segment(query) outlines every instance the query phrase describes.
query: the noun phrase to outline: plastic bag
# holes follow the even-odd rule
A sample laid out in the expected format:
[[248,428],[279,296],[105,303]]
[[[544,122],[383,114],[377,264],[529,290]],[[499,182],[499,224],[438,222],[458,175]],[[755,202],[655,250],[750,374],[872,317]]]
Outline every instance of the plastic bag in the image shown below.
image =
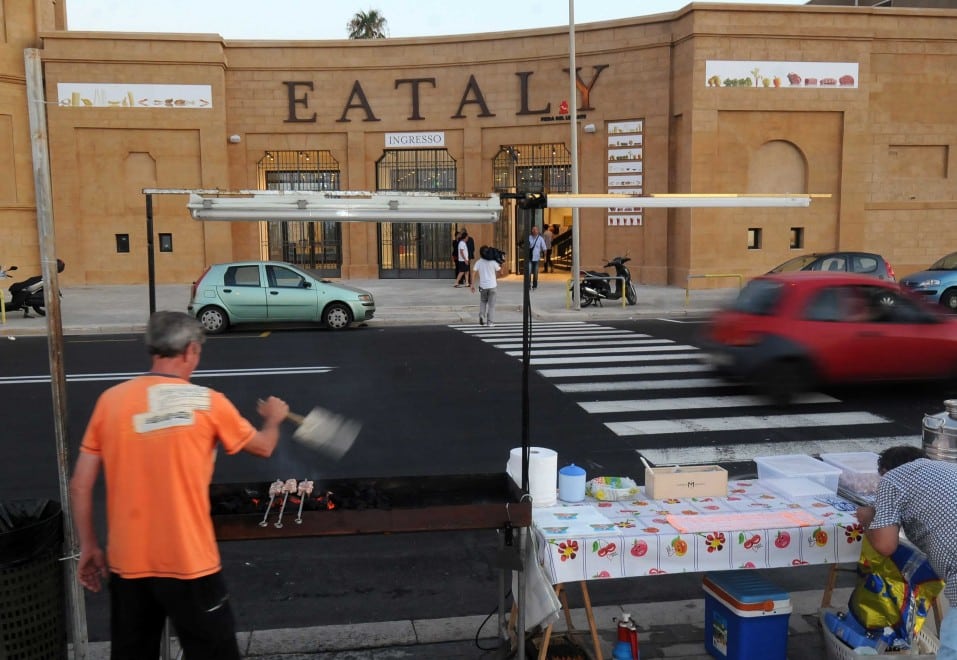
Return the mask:
[[857,621],[868,630],[877,631],[890,626],[898,636],[910,642],[922,628],[933,599],[943,590],[944,583],[935,573],[928,562],[926,556],[913,546],[902,542],[892,556],[886,557],[877,552],[865,537],[862,544],[861,555],[858,564],[858,581],[850,597],[849,608]]
[[29,560],[44,550],[55,548],[59,552],[63,537],[61,505],[57,501],[41,499],[0,501],[0,565],[10,565]]

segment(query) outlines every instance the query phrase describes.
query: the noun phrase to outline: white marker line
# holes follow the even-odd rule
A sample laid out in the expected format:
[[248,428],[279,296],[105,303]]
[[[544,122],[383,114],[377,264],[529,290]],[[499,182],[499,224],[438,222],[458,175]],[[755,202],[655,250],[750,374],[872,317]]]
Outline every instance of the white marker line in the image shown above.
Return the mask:
[[723,380],[711,378],[687,378],[680,379],[629,381],[612,381],[577,383],[558,383],[554,386],[561,391],[568,393],[598,392],[660,390],[718,387],[727,387],[735,384]]
[[[660,354],[648,355],[619,355],[591,356],[579,358],[573,357],[545,358],[532,358],[530,362],[534,365],[577,364],[593,364],[611,362],[621,362],[619,363],[650,361],[694,360],[698,358],[698,354],[690,353]],[[686,349],[691,347],[683,347]]]
[[680,365],[636,366],[620,367],[545,369],[538,370],[539,374],[547,378],[567,378],[613,376],[629,376],[655,374],[695,372],[712,372],[713,368],[707,365],[692,363]]
[[655,420],[606,423],[605,426],[620,436],[669,434],[703,432],[752,430],[757,429],[812,427],[823,426],[837,426],[888,423],[888,419],[865,412],[849,412],[845,413],[834,413],[728,417],[669,420]]
[[[192,379],[218,377],[271,375],[292,375],[326,373],[330,371],[335,367],[316,367],[268,368],[209,370],[198,370],[193,372]],[[143,371],[135,372],[118,372],[95,374],[72,374],[66,375],[66,382],[82,382],[115,381],[126,380],[143,374]],[[33,376],[0,377],[0,385],[43,383],[50,382],[50,375],[31,375]]]
[[[765,406],[769,402],[761,396],[741,395],[730,396],[695,397],[666,398],[642,400],[625,400],[578,402],[578,405],[588,412],[593,414],[679,410],[698,410],[706,408],[713,409],[756,406]],[[819,393],[809,393],[794,397],[794,403],[802,404],[840,403],[838,399]]]
[[[537,321],[532,325],[536,327],[567,326],[595,326],[599,325],[592,322],[580,321],[553,321],[547,322],[541,321]],[[474,329],[481,326],[474,322],[470,323],[450,324],[448,327],[456,329]],[[523,323],[519,321],[502,322],[501,327],[523,327]]]
[[[570,347],[581,345],[585,347],[635,345],[655,345],[674,344],[673,340],[663,339],[642,339],[640,334],[626,338],[612,339],[583,339],[576,337],[549,339],[545,341],[535,341],[533,345],[535,349]],[[503,343],[501,344],[493,344],[494,347],[503,350],[514,350],[523,348],[521,343]]]
[[752,460],[755,456],[767,456],[793,454],[810,455],[814,454],[865,451],[879,453],[889,447],[901,445],[921,447],[921,436],[897,436],[893,437],[861,438],[840,438],[820,440],[773,442],[739,443],[715,446],[699,446],[693,447],[641,449],[635,450],[654,465],[682,465],[728,463]]
[[[532,356],[589,355],[607,354],[624,355],[635,353],[647,354],[657,352],[671,352],[697,350],[695,347],[686,345],[656,345],[654,346],[626,346],[611,348],[572,348],[545,350],[540,350],[533,348],[530,352]],[[506,351],[506,355],[517,357],[522,355],[522,351]]]
[[[559,329],[532,333],[533,340],[546,339],[552,340],[565,339],[569,340],[580,339],[604,339],[616,337],[625,338],[640,336],[633,332],[599,328],[589,328],[574,331]],[[501,331],[496,329],[470,333],[470,336],[480,338],[486,341],[519,341],[523,339],[523,333],[519,331]]]

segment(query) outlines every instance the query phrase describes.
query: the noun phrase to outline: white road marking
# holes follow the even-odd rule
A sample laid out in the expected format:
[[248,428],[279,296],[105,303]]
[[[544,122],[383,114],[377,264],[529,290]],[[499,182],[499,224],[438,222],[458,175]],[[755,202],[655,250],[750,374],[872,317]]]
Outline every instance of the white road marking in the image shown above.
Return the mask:
[[631,375],[638,375],[713,371],[712,367],[703,364],[691,363],[693,364],[646,366],[611,367],[553,369],[539,369],[539,374],[547,378],[564,378]]
[[849,426],[885,423],[891,420],[865,412],[846,412],[844,413],[794,414],[758,416],[743,416],[670,420],[666,419],[606,423],[605,426],[620,436],[647,435],[703,432],[753,430],[758,429],[814,427],[829,426]]
[[673,379],[630,381],[597,381],[581,383],[558,383],[554,386],[561,391],[569,393],[627,391],[639,390],[661,390],[718,387],[727,387],[735,384],[723,380],[711,378],[684,378],[682,379]]
[[[604,327],[590,322],[580,321],[555,321],[553,322],[535,322],[532,328],[551,327]],[[481,329],[481,326],[475,323],[469,323],[467,324],[451,324],[448,327],[465,331]],[[496,325],[496,327],[509,328],[523,328],[523,322],[504,322]]]
[[[757,406],[767,405],[768,401],[763,397],[756,395],[738,395],[734,396],[686,397],[649,399],[645,400],[624,400],[577,402],[580,407],[591,414],[659,411],[674,410],[694,410]],[[794,397],[794,403],[803,404],[840,403],[838,399],[819,393],[809,393]]]
[[635,450],[654,465],[684,465],[726,463],[751,460],[757,456],[796,454],[810,455],[814,454],[865,451],[879,453],[889,447],[901,445],[921,447],[921,435],[869,438],[839,438],[824,440],[773,442],[739,443],[715,446],[705,446],[645,449]]
[[[543,358],[532,358],[529,362],[533,365],[568,364],[595,364],[611,362],[621,363],[651,361],[696,360],[700,358],[698,353],[685,353],[663,354],[657,353],[648,355],[617,355],[591,356],[579,358],[575,357]],[[694,347],[680,347],[686,350]]]
[[[646,354],[656,352],[663,352],[697,350],[695,346],[679,345],[635,346],[625,346],[613,348],[587,348],[540,350],[535,346],[530,352],[532,356],[591,355],[614,353],[619,356],[634,353],[641,353]],[[522,355],[522,351],[506,351],[506,355],[517,357]]]
[[[535,332],[531,335],[533,342],[544,339],[549,340],[566,339],[570,340],[605,339],[614,337],[625,338],[640,336],[633,332],[617,330],[612,328],[603,329],[595,328],[588,328],[579,330],[571,330],[559,329]],[[508,341],[517,342],[523,340],[523,333],[519,331],[501,331],[496,328],[494,329],[469,333],[471,336],[480,338],[484,341],[490,342],[495,341]]]
[[[320,366],[311,367],[265,368],[230,369],[212,370],[197,370],[193,372],[192,379],[223,377],[271,375],[293,375],[327,373],[336,367]],[[143,371],[135,372],[117,372],[94,374],[66,374],[66,382],[122,381],[141,375]],[[0,385],[46,383],[51,379],[49,375],[0,377]]]
[[[626,345],[656,345],[673,344],[674,340],[662,339],[645,339],[639,338],[647,335],[632,335],[633,338],[607,339],[603,337],[599,340],[591,339],[580,339],[576,337],[560,338],[562,337],[551,338],[545,341],[535,341],[533,345],[535,349],[548,348],[572,348],[579,345],[591,347],[604,346],[612,347]],[[521,343],[503,343],[501,344],[493,344],[494,347],[503,350],[517,350],[523,347]]]

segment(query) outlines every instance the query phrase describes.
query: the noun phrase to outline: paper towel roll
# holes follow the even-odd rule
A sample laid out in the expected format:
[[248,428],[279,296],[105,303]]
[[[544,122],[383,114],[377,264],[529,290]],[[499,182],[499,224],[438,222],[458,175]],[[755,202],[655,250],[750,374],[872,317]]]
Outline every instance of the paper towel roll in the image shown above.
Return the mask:
[[[529,464],[529,493],[532,498],[533,507],[553,506],[557,500],[557,469],[558,455],[554,450],[541,447],[530,447]],[[518,447],[511,450],[509,459],[507,463],[507,472],[516,483],[521,487],[522,475],[522,448]]]

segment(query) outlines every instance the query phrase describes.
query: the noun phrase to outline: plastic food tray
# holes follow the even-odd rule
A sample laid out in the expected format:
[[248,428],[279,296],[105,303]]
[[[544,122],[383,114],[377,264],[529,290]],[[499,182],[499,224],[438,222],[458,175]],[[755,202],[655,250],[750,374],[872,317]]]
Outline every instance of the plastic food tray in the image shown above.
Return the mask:
[[[828,629],[824,617],[827,612],[836,612],[836,609],[822,608],[819,615],[819,623],[825,642],[825,649],[828,660],[859,660],[865,657],[875,657],[856,654],[854,650],[839,639]],[[891,657],[921,660],[935,660],[940,646],[939,640],[928,630],[934,626],[932,621],[928,619],[917,636],[917,649],[918,653],[913,655],[899,652],[878,654],[877,657]]]
[[804,454],[783,455],[758,457],[753,459],[757,466],[758,475],[759,479],[774,478],[786,478],[803,477],[811,479],[825,486],[831,494],[836,494],[841,473],[840,469]]
[[633,479],[626,477],[597,477],[587,482],[586,487],[586,494],[600,501],[616,501],[634,498],[639,492],[639,488]]
[[840,469],[839,487],[860,495],[869,496],[875,495],[880,478],[877,466],[879,455],[873,452],[847,452],[843,453],[820,453],[821,460]]

